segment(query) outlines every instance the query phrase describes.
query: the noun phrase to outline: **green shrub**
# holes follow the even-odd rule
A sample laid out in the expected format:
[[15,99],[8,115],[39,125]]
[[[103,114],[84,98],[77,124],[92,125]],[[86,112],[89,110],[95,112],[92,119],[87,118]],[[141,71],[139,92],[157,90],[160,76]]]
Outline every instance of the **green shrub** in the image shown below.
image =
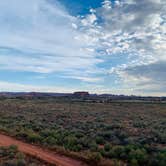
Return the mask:
[[17,153],[16,152],[18,151],[18,147],[15,145],[10,145],[9,148],[9,152]]
[[104,145],[104,149],[106,152],[110,151],[111,147],[111,145],[107,143],[107,144]]
[[145,162],[147,159],[147,154],[145,149],[138,149],[136,150],[131,150],[129,154],[129,158],[131,162],[132,159],[136,159],[137,160],[139,164],[141,164],[145,163]]
[[136,159],[132,159],[130,162],[130,165],[133,166],[139,166],[138,161]]
[[96,165],[100,162],[102,158],[101,154],[97,152],[92,152],[94,153],[90,153],[88,156],[88,160],[95,165],[96,163]]
[[91,142],[93,143],[89,144],[89,147],[92,152],[96,152],[98,150],[98,146],[95,142]]
[[102,137],[97,137],[96,139],[96,143],[101,145],[105,143],[104,138]]
[[53,137],[52,136],[48,136],[47,138],[43,140],[43,142],[48,144],[51,145],[56,145],[57,144],[57,140]]
[[16,161],[17,165],[18,166],[27,166],[26,161],[23,159],[19,159]]
[[42,138],[39,134],[33,132],[29,132],[31,133],[28,133],[27,141],[28,139],[28,141],[33,143],[37,143],[41,142]]

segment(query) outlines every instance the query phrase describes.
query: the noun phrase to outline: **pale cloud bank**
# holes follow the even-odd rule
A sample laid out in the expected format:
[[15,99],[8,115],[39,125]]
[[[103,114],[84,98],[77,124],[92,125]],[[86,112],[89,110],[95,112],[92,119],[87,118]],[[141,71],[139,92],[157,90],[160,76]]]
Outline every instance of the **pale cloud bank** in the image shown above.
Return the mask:
[[61,87],[41,86],[25,84],[14,83],[1,81],[0,82],[1,91],[6,92],[55,92],[59,93],[57,92],[61,93],[71,92],[73,91],[66,88]]

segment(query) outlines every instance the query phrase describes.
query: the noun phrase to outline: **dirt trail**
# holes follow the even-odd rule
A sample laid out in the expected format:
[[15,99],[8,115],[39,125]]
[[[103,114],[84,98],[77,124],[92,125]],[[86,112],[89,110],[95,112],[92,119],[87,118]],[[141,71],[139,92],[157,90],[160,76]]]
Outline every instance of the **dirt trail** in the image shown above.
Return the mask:
[[86,166],[88,165],[84,164],[80,161],[75,160],[71,158],[64,156],[58,154],[47,150],[43,150],[42,148],[26,143],[23,142],[15,139],[11,137],[1,134],[0,135],[0,146],[4,146],[17,145],[19,150],[20,151],[22,152],[38,158],[48,163],[59,166]]

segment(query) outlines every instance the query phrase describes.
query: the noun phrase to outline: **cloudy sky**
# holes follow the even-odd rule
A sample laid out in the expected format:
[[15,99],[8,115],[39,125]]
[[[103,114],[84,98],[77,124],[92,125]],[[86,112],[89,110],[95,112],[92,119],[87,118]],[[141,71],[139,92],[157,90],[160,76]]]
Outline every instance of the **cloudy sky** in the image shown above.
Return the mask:
[[71,92],[79,90],[85,90],[94,93],[135,94],[133,95],[153,95],[166,96],[166,0],[68,0],[0,0],[0,91],[31,91],[54,92]]

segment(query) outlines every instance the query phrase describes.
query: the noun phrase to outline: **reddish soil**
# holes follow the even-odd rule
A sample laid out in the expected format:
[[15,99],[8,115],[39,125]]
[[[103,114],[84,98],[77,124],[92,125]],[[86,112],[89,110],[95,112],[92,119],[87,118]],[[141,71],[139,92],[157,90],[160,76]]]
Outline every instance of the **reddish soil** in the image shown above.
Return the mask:
[[26,143],[23,142],[15,139],[11,137],[1,134],[0,135],[0,146],[4,146],[17,145],[19,150],[20,151],[29,155],[33,156],[42,160],[50,164],[52,164],[58,166],[88,166],[80,161],[75,160],[71,158],[64,156],[58,154],[47,150],[45,150],[39,147]]

